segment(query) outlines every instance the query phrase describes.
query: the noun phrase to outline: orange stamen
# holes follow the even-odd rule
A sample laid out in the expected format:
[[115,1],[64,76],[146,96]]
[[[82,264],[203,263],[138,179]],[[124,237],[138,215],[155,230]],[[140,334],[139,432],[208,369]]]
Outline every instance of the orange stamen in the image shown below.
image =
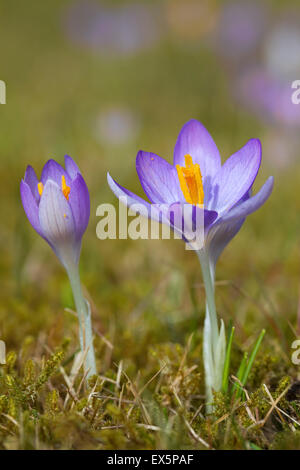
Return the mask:
[[44,186],[42,182],[39,182],[37,186],[38,186],[38,192],[41,198],[43,192]]
[[67,187],[65,176],[63,174],[62,176],[62,191],[66,199],[69,200],[69,196],[71,189],[68,185]]
[[191,155],[185,155],[185,167],[179,166],[181,165],[176,165],[180,186],[184,196],[187,202],[194,205],[198,205],[202,206],[204,202],[204,192],[203,188],[202,177],[199,164],[194,164]]

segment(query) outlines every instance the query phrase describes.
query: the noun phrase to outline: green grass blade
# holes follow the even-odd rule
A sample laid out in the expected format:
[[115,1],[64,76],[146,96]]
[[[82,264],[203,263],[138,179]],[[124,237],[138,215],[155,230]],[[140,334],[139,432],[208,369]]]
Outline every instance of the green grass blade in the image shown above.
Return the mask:
[[254,361],[262,341],[265,334],[266,330],[262,330],[255,344],[251,354],[246,368],[244,372],[243,377],[241,381],[243,386],[245,386]]
[[254,450],[263,450],[263,449],[255,444],[250,442],[250,444],[249,444],[251,449]]
[[229,335],[227,347],[224,366],[222,384],[222,391],[227,394],[228,388],[228,382],[229,372],[231,353],[232,344],[235,328],[236,327],[231,327],[231,330]]

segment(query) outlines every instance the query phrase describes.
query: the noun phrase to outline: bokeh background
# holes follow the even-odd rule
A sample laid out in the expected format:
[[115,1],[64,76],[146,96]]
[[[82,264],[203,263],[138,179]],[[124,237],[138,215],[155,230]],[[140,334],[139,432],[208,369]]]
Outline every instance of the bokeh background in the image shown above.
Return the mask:
[[199,267],[194,253],[186,251],[180,241],[97,240],[96,235],[96,207],[103,202],[117,203],[106,182],[107,170],[123,185],[143,196],[135,170],[135,157],[139,149],[153,151],[171,162],[176,138],[183,124],[192,117],[202,121],[214,138],[224,160],[253,137],[261,138],[263,148],[263,162],[256,188],[272,173],[275,177],[274,193],[266,205],[247,220],[239,234],[222,255],[217,268],[217,301],[219,314],[228,322],[231,317],[237,327],[237,348],[246,349],[264,326],[267,330],[265,348],[286,359],[290,357],[290,343],[296,337],[300,273],[300,153],[299,149],[300,107],[291,103],[291,82],[300,78],[300,7],[297,1],[140,0],[136,1],[45,0],[41,2],[29,0],[25,2],[1,2],[0,54],[1,60],[1,77],[7,84],[7,104],[0,107],[0,337],[6,341],[8,349],[30,348],[32,355],[38,357],[44,352],[44,344],[52,351],[67,335],[71,337],[73,350],[77,348],[76,319],[65,307],[73,308],[72,296],[65,273],[50,249],[31,227],[24,214],[19,195],[19,184],[28,163],[39,173],[47,159],[54,158],[62,164],[64,154],[70,154],[80,166],[90,189],[92,206],[90,223],[83,242],[81,270],[85,292],[92,304],[99,369],[105,371],[123,358],[129,375],[145,368],[154,347],[166,343],[183,343],[194,330],[194,342],[201,335],[204,313],[204,295]]

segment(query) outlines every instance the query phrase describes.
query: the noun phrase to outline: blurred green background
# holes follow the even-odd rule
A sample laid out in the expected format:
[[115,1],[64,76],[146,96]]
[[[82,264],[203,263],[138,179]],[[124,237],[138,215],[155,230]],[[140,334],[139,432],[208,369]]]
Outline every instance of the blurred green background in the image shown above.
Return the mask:
[[[82,282],[92,303],[99,368],[104,370],[122,358],[133,372],[146,365],[150,345],[169,342],[184,343],[192,331],[201,332],[204,314],[204,295],[197,258],[178,241],[97,240],[96,235],[96,207],[103,202],[117,203],[106,182],[107,170],[123,185],[143,196],[135,170],[135,156],[139,149],[153,151],[171,162],[175,141],[183,123],[192,118],[200,119],[214,137],[224,160],[253,137],[261,138],[263,148],[263,162],[256,188],[272,173],[275,177],[275,191],[265,206],[247,220],[241,231],[222,255],[217,268],[217,301],[219,314],[228,322],[231,317],[237,326],[237,340],[243,349],[264,326],[267,330],[266,347],[289,359],[291,341],[296,336],[300,272],[299,236],[300,232],[299,149],[300,108],[290,103],[292,81],[300,78],[300,10],[298,2],[284,1],[233,2],[221,1],[170,0],[127,2],[53,0],[40,2],[29,0],[25,2],[1,2],[0,54],[1,60],[1,77],[7,85],[7,104],[0,107],[0,211],[0,337],[6,341],[8,349],[18,349],[32,337],[32,355],[40,356],[45,342],[52,350],[67,336],[71,336],[76,349],[76,318],[63,309],[74,305],[65,273],[50,249],[31,227],[24,213],[19,196],[19,183],[29,163],[39,175],[47,159],[54,158],[62,164],[64,154],[70,154],[79,165],[90,189],[92,205],[90,224],[84,238],[81,262]],[[101,338],[103,333],[115,347],[111,353]]]

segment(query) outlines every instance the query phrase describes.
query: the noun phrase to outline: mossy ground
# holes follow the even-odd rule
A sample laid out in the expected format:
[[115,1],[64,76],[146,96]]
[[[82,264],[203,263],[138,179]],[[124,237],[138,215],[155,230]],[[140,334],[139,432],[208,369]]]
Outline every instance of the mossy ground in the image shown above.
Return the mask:
[[[272,165],[272,155],[266,155],[256,189],[270,173],[276,176],[273,196],[260,211],[248,218],[241,231],[223,254],[217,266],[216,300],[219,315],[228,324],[231,318],[236,328],[230,373],[235,375],[244,351],[250,349],[261,330],[267,331],[247,384],[247,396],[238,401],[219,394],[215,398],[215,419],[205,415],[202,355],[202,335],[205,301],[199,266],[194,253],[186,251],[180,241],[139,241],[123,240],[99,241],[96,237],[96,208],[99,203],[115,201],[106,184],[106,170],[123,184],[142,195],[135,173],[134,162],[137,149],[151,150],[171,160],[173,146],[180,127],[191,117],[199,118],[212,133],[224,158],[238,149],[251,137],[259,137],[263,143],[270,130],[234,104],[229,93],[230,84],[222,64],[206,46],[190,47],[167,36],[158,47],[133,57],[109,60],[74,46],[65,38],[61,20],[67,1],[52,0],[41,2],[18,2],[18,11],[11,2],[1,6],[3,25],[0,32],[0,44],[3,79],[7,84],[7,105],[1,107],[0,166],[1,225],[0,230],[0,339],[6,340],[7,364],[0,367],[0,446],[5,449],[282,449],[300,449],[299,396],[296,386],[276,402],[299,378],[300,367],[291,363],[291,344],[297,336],[297,316],[300,276],[300,167],[299,162],[279,172]],[[29,225],[20,203],[19,184],[28,163],[32,164],[39,174],[45,161],[52,156],[62,162],[65,152],[74,157],[80,166],[90,189],[92,205],[90,225],[83,241],[81,272],[85,293],[92,306],[98,376],[85,385],[81,369],[76,373],[75,355],[78,351],[77,318],[72,312],[73,301],[66,275],[51,251]],[[100,142],[95,136],[93,123],[100,111],[116,105],[131,107],[141,119],[141,129],[137,138],[122,146]]]

